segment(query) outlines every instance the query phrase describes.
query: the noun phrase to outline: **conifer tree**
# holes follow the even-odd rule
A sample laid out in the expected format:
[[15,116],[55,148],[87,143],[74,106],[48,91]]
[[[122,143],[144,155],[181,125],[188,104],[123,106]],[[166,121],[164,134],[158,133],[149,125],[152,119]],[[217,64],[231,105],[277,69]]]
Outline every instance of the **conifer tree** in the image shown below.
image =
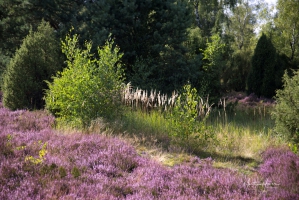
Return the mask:
[[15,51],[21,44],[23,38],[28,34],[30,27],[29,29],[30,24],[26,22],[26,15],[24,10],[25,2],[20,0],[1,0],[0,3],[0,77],[2,74],[3,70],[6,66],[13,55]]
[[26,109],[43,108],[44,102],[42,99],[44,90],[47,86],[45,80],[49,80],[58,70],[60,70],[62,65],[60,53],[60,46],[58,40],[56,39],[54,31],[46,21],[42,21],[36,32],[30,31],[29,35],[24,39],[22,45],[16,52],[12,59],[11,59],[3,76],[3,84],[2,88],[3,92],[3,105],[13,110],[20,109]]
[[273,97],[275,94],[275,90],[281,87],[280,83],[281,83],[280,79],[282,78],[283,72],[280,65],[277,64],[278,59],[278,55],[276,52],[276,50],[271,41],[264,33],[262,35],[258,42],[253,55],[251,63],[251,70],[249,74],[247,84],[249,93],[253,92],[254,93],[259,96],[269,97]]
[[[94,48],[91,50],[95,53],[96,47],[104,44],[109,33],[111,33],[116,45],[120,48],[120,50],[124,55],[121,60],[125,70],[127,81],[133,81],[143,77],[150,72],[145,81],[147,84],[165,92],[170,92],[186,83],[192,74],[195,73],[187,58],[187,50],[183,44],[187,39],[188,34],[187,29],[191,26],[192,22],[190,6],[183,0],[176,1],[172,0],[167,0],[163,1],[157,0],[132,0],[128,1],[112,0],[104,0],[100,1],[87,1],[78,15],[74,30],[80,35],[81,45],[87,40],[92,40]],[[142,66],[139,62],[143,62]]]

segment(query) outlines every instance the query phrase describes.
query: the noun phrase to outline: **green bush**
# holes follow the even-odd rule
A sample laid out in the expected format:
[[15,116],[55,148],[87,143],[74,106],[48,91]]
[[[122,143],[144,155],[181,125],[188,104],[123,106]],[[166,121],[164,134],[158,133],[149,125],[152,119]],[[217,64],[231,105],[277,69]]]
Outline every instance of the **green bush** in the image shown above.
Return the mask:
[[3,84],[2,88],[3,92],[3,105],[13,110],[20,109],[28,109],[41,108],[44,106],[43,95],[43,90],[48,88],[44,80],[49,80],[62,66],[59,43],[55,37],[55,33],[48,23],[43,21],[39,26],[36,32],[30,31],[27,37],[23,40],[23,44],[21,46],[16,52],[14,56],[10,61],[3,75]]
[[113,48],[113,42],[107,42],[102,48],[98,48],[99,59],[95,59],[90,53],[91,47],[91,43],[85,43],[85,49],[78,48],[78,35],[71,36],[67,34],[65,41],[62,41],[62,50],[67,59],[67,67],[55,77],[52,83],[48,82],[49,88],[46,92],[45,100],[46,102],[46,108],[56,116],[58,117],[58,120],[65,122],[75,122],[77,126],[88,126],[91,121],[99,117],[102,117],[107,119],[115,117],[121,110],[121,95],[120,91],[123,79],[123,71],[118,61],[123,54],[119,54],[119,48]]
[[206,143],[210,139],[215,139],[213,134],[209,127],[207,127],[205,122],[207,118],[211,108],[207,103],[203,103],[203,101],[200,96],[198,96],[196,88],[191,88],[190,84],[183,86],[183,91],[179,96],[171,113],[169,118],[171,125],[172,129],[171,136],[175,138],[179,138],[185,145],[189,146],[191,140],[197,140],[197,144],[202,144]]
[[277,91],[276,97],[277,103],[273,112],[272,115],[275,120],[275,131],[280,134],[285,134],[292,140],[296,143],[299,143],[299,71],[296,71],[293,77],[288,76],[286,73],[283,77],[283,89]]

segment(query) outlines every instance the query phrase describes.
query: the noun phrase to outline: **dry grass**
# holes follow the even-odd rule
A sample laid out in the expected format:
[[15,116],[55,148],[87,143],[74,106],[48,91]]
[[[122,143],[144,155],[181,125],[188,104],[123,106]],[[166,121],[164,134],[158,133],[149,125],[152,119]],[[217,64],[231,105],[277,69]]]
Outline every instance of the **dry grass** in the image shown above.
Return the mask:
[[168,97],[167,94],[161,94],[159,90],[158,94],[156,90],[152,90],[148,92],[147,90],[143,90],[138,88],[134,89],[130,82],[128,84],[124,86],[122,94],[123,102],[124,104],[131,107],[132,109],[133,110],[140,109],[144,111],[149,111],[153,109],[158,109],[162,111],[166,111],[172,107],[173,107],[178,96],[177,92],[175,90],[172,94],[172,96]]

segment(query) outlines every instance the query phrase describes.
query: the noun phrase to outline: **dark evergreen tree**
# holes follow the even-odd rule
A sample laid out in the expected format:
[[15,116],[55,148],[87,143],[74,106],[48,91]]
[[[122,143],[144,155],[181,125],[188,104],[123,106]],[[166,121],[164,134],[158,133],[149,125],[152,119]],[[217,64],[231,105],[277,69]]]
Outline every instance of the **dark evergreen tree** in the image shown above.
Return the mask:
[[54,30],[49,25],[49,24],[43,21],[36,32],[30,31],[28,36],[24,40],[20,48],[16,52],[12,59],[11,59],[3,76],[3,105],[13,110],[28,108],[26,109],[43,108],[44,102],[42,99],[44,90],[47,86],[45,80],[49,80],[61,67],[62,62],[60,54],[60,46],[58,41],[55,36]]
[[0,0],[0,78],[3,71],[11,58],[22,43],[23,39],[28,35],[30,29],[36,31],[39,24],[42,19],[49,22],[51,26],[55,29],[57,34],[61,36],[68,31],[71,26],[71,22],[78,14],[79,6],[86,2],[82,0],[75,1],[69,0],[54,0],[56,1],[48,0],[43,1],[33,0]]
[[[74,26],[81,39],[81,45],[86,40],[91,39],[94,47],[103,45],[109,33],[112,33],[112,37],[117,45],[124,54],[121,61],[126,71],[127,81],[136,80],[140,76],[145,76],[144,73],[151,74],[146,77],[147,86],[154,86],[161,90],[168,92],[181,85],[186,82],[190,75],[192,75],[192,65],[189,65],[187,54],[187,49],[182,45],[187,39],[187,30],[191,25],[190,9],[188,5],[185,1],[180,1],[168,0],[164,1],[156,0],[132,0],[128,1],[112,0],[103,0],[101,1],[88,1],[82,8],[80,14],[76,16],[76,20]],[[134,64],[138,60],[143,60],[145,65],[141,68],[138,63]]]
[[21,0],[0,0],[0,58],[1,56],[0,63],[0,69],[2,69],[0,72],[4,69],[17,48],[19,47],[22,42],[22,39],[28,34],[29,30],[30,24],[26,22],[25,13],[25,2]]
[[248,78],[247,87],[248,85],[248,92],[250,93],[252,92],[259,96],[272,97],[275,95],[275,90],[279,88],[278,82],[276,79],[282,78],[282,73],[281,66],[278,65],[277,61],[278,57],[276,51],[276,50],[271,41],[265,34],[262,34],[261,38],[259,39],[252,58],[251,65],[252,66]]

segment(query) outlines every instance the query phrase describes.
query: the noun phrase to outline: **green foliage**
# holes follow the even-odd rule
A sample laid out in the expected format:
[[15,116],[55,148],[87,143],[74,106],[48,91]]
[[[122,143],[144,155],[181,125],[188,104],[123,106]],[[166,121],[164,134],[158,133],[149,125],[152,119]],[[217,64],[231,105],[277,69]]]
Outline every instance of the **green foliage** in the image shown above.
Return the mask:
[[[28,2],[21,0],[1,0],[0,3],[0,42],[2,51],[2,55],[6,57],[11,58],[16,50],[22,44],[22,40],[28,35],[32,21],[27,21],[26,16],[31,12],[26,11],[26,7],[28,6]],[[34,28],[36,28],[40,23],[41,17],[35,25]],[[2,59],[0,59],[0,66],[4,64]]]
[[71,173],[72,174],[74,178],[79,178],[77,177],[81,176],[80,170],[79,170],[76,166],[72,168]]
[[239,0],[238,5],[232,9],[233,14],[229,17],[230,22],[227,28],[228,30],[227,29],[228,34],[232,36],[234,40],[232,44],[232,47],[239,50],[246,49],[250,46],[251,40],[255,35],[254,31],[257,21],[255,12],[257,11],[255,7],[259,7],[255,4],[251,4],[247,1],[241,0]]
[[274,111],[272,115],[275,120],[275,131],[279,134],[288,136],[294,143],[299,143],[299,106],[298,108],[299,102],[299,73],[297,70],[292,78],[285,74],[284,73],[283,80],[283,89],[277,91],[276,97],[277,101],[277,104]]
[[277,7],[278,14],[276,18],[274,20],[275,26],[278,31],[276,43],[277,47],[279,47],[280,51],[288,56],[292,61],[295,60],[299,61],[298,53],[299,45],[299,26],[298,22],[299,18],[298,11],[299,7],[299,3],[298,1],[290,0],[278,0],[276,9]]
[[36,32],[30,31],[29,35],[24,40],[22,45],[16,52],[13,58],[11,59],[3,76],[3,84],[2,88],[3,92],[3,105],[13,110],[26,108],[28,109],[41,108],[44,106],[43,95],[43,90],[47,88],[46,80],[50,80],[51,76],[61,69],[61,64],[59,48],[59,44],[55,37],[54,30],[49,25],[49,24],[43,21]]
[[256,13],[258,12],[257,7],[255,3],[248,3],[248,1],[238,0],[238,4],[231,10],[232,12],[229,16],[229,22],[225,24],[225,37],[224,37],[226,45],[225,52],[225,59],[227,62],[222,75],[223,84],[227,90],[244,91],[246,90],[246,81],[249,71],[251,64],[251,59],[253,51],[252,44],[256,35],[254,32],[257,21],[255,12]]
[[[31,28],[35,32],[40,23],[41,19],[43,19],[48,22],[52,28],[56,30],[56,33],[60,34],[68,30],[69,29],[64,27],[70,27],[70,23],[74,16],[78,14],[78,9],[79,5],[85,2],[82,0],[77,1],[67,0],[57,0],[53,1],[49,0],[42,1],[34,0],[0,0],[0,41],[1,47],[3,51],[3,55],[8,57],[12,57],[15,51],[22,43],[22,41],[28,34]],[[2,61],[0,58],[0,66]]]
[[135,63],[132,67],[132,73],[129,75],[128,75],[131,82],[134,86],[148,90],[159,87],[158,80],[149,82],[150,79],[153,80],[155,79],[154,75],[155,71],[157,71],[156,67],[153,63],[153,59],[150,58],[146,59],[138,58]]
[[42,166],[41,166],[40,170],[40,174],[44,176],[50,174],[54,172],[55,174],[55,172],[58,167],[55,163],[50,164],[52,165],[45,164]]
[[195,16],[194,16],[196,24],[194,24],[202,30],[202,37],[207,37],[211,36],[211,34],[216,32],[219,31],[219,25],[226,19],[223,12],[223,8],[227,5],[233,6],[236,3],[232,1],[222,1],[212,0],[208,1],[204,0],[191,0],[187,2],[194,8],[194,12]]
[[67,172],[65,168],[60,166],[58,169],[60,177],[63,178],[66,176],[67,176]]
[[199,97],[195,88],[191,88],[190,84],[184,86],[181,94],[178,98],[169,118],[171,123],[172,128],[172,132],[170,133],[173,137],[178,138],[184,142],[186,146],[189,144],[189,140],[194,139],[200,142],[207,142],[208,138],[213,138],[213,133],[211,132],[207,133],[209,128],[205,126],[205,121],[208,115],[200,116],[200,114],[209,114],[207,113],[200,113],[198,112],[200,104],[201,98]]
[[[4,55],[4,53],[1,49],[0,47],[0,82],[1,84],[3,81],[2,77],[6,67],[9,62],[10,58],[9,56]],[[0,91],[2,86],[0,83],[0,85]]]
[[100,1],[90,1],[86,2],[78,14],[78,22],[74,25],[81,37],[81,42],[87,40],[91,39],[94,45],[103,45],[103,44],[109,33],[111,33],[114,40],[124,54],[121,61],[125,70],[126,79],[133,83],[138,82],[138,79],[146,80],[135,86],[140,86],[144,89],[150,88],[154,86],[156,90],[164,91],[162,93],[169,93],[185,84],[192,74],[196,72],[187,57],[187,50],[183,44],[187,39],[187,30],[191,25],[192,21],[190,16],[192,12],[186,1],[180,0],[181,1],[169,0],[162,1],[140,0],[122,1],[114,0],[104,0]]
[[228,65],[225,69],[223,76],[223,80],[225,85],[227,89],[231,89],[237,91],[245,91],[246,89],[246,80],[248,76],[250,67],[251,65],[251,59],[250,61],[251,55],[251,51],[249,50],[235,50],[232,55],[230,59],[230,61]]
[[0,155],[6,157],[12,156],[14,155],[14,151],[11,141],[12,137],[10,134],[6,136],[1,136],[0,139]]
[[118,53],[119,51],[118,47],[113,48],[113,42],[106,42],[106,45],[101,48],[98,48],[98,53],[99,59],[95,59],[91,54],[91,43],[85,43],[85,49],[81,49],[77,47],[78,43],[78,35],[71,36],[67,35],[64,42],[62,40],[62,50],[67,59],[67,67],[55,77],[53,83],[48,82],[49,88],[46,92],[45,100],[46,102],[46,108],[62,121],[69,122],[73,121],[78,126],[88,126],[91,121],[99,117],[112,118],[116,116],[121,110],[121,98],[120,91],[123,79],[123,71],[118,61],[123,55]]
[[204,77],[200,84],[201,85],[200,92],[202,96],[206,96],[210,95],[213,98],[218,98],[218,96],[220,92],[220,75],[223,70],[224,65],[223,58],[224,49],[225,45],[218,34],[215,34],[211,36],[210,41],[207,42],[207,46],[205,50],[203,52],[203,59],[205,62],[203,66],[204,73]]
[[259,40],[255,49],[254,54],[252,58],[251,65],[252,65],[251,70],[248,76],[247,84],[248,88],[248,92],[250,93],[254,92],[257,96],[273,97],[275,94],[275,90],[281,87],[280,83],[283,73],[283,71],[280,65],[277,65],[278,56],[276,50],[271,41],[264,33]]
[[[298,152],[299,142],[298,144],[290,143],[289,146],[290,150],[294,153],[297,154],[299,151]],[[299,133],[298,134],[299,136]]]

